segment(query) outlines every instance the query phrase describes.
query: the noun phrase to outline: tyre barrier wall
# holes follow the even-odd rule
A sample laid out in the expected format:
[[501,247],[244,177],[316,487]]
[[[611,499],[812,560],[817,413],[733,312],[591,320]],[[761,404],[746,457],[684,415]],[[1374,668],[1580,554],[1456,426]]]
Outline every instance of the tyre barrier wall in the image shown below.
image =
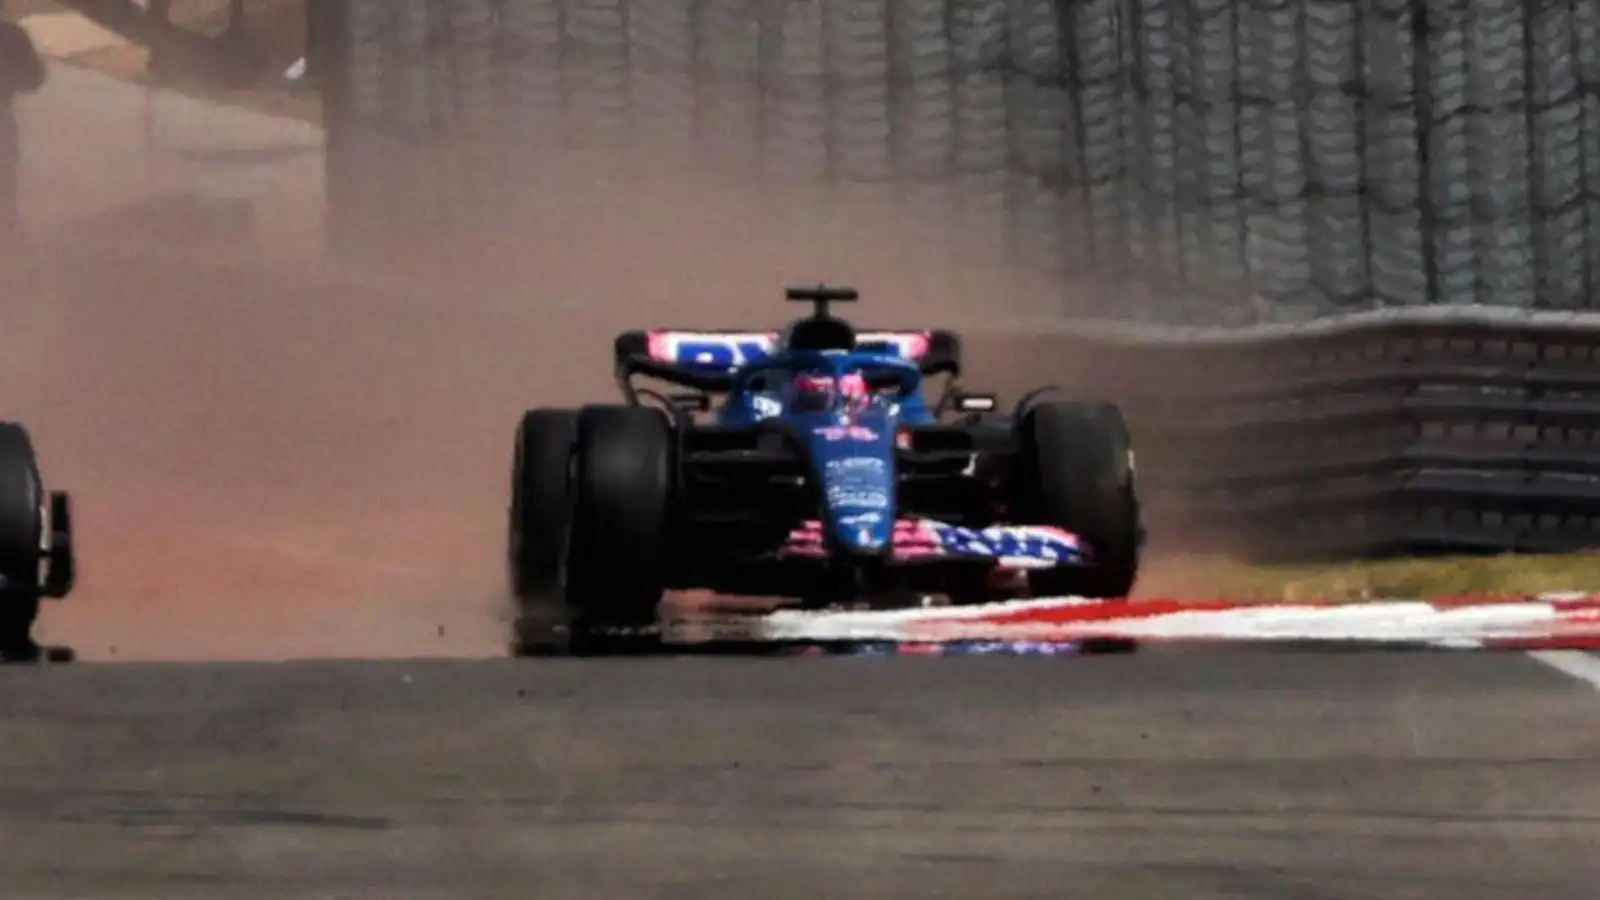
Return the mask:
[[1188,324],[1250,324],[1389,306],[1478,303],[1526,308],[1589,308],[1600,260],[1600,3],[1575,0],[714,0],[322,0],[313,29],[327,102],[332,227],[336,236],[381,258],[403,230],[426,232],[441,258],[414,260],[425,271],[453,262],[447,247],[474,246],[462,272],[491,265],[493,235],[472,234],[476,222],[539,218],[541,196],[513,187],[539,165],[539,148],[550,142],[702,161],[722,179],[881,186],[922,220],[946,220],[956,249],[997,242],[1009,261],[1066,282],[1059,313]]
[[[1158,540],[1289,558],[1439,551],[1567,549],[1600,542],[1600,494],[1593,485],[1598,325],[1535,310],[1591,310],[1600,257],[1600,3],[1589,0],[1076,0],[323,0],[314,23],[326,106],[330,239],[346,260],[397,263],[460,282],[517,265],[527,249],[504,237],[540,220],[541,196],[518,186],[549,144],[616,150],[619,177],[664,155],[705,161],[725,181],[876,188],[921,219],[943,221],[952,256],[996,252],[1005,267],[1040,274],[1052,287],[1048,322],[1027,338],[968,336],[974,388],[1004,373],[1011,395],[1042,380],[1125,403],[1135,430],[1144,491]],[[1147,323],[1065,333],[1066,323],[1086,318]],[[1180,331],[1171,326],[1263,327],[1253,331]],[[525,296],[527,273],[499,293]]]
[[[1138,449],[1137,470],[1155,538],[1170,547],[1248,553],[1275,560],[1498,551],[1569,551],[1600,544],[1600,316],[1582,313],[1526,313],[1490,308],[1438,308],[1427,311],[1377,312],[1291,327],[1192,330],[1121,325],[1021,338],[972,336],[966,344],[971,370],[1015,373],[1003,387],[1009,396],[1045,380],[1076,394],[1108,397],[1125,405]],[[971,387],[989,387],[980,374]]]

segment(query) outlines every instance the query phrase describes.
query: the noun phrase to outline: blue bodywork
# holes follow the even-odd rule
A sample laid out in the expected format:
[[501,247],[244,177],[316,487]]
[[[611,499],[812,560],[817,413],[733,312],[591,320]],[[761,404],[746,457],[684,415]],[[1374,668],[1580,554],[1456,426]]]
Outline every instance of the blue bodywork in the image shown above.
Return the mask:
[[[895,355],[858,351],[853,352],[833,351],[783,353],[748,363],[737,371],[727,398],[717,415],[718,424],[728,427],[747,427],[774,417],[793,418],[813,414],[794,409],[786,392],[790,380],[803,372],[838,379],[850,373],[873,377],[893,376],[897,381],[895,394],[874,394],[873,411],[892,415],[899,424],[932,424],[935,420],[921,393],[922,375],[918,366]],[[843,409],[832,409],[829,413],[842,413]]]
[[[671,362],[693,372],[730,375],[724,402],[715,412],[715,422],[722,427],[747,428],[779,422],[804,448],[823,500],[822,519],[828,541],[836,550],[872,555],[890,552],[896,525],[896,435],[901,425],[933,424],[936,419],[922,395],[923,377],[919,364],[902,353],[894,340],[861,340],[854,351],[774,351],[765,336],[703,334],[686,337],[665,352]],[[836,391],[825,408],[799,408],[791,385],[802,374],[835,379],[860,374],[874,386],[865,405],[852,405]]]
[[[774,419],[781,420],[804,448],[823,502],[822,519],[828,541],[837,549],[877,555],[891,550],[896,518],[896,435],[901,424],[933,423],[934,419],[921,394],[922,374],[915,363],[880,352],[786,352],[745,365],[737,372],[727,401],[718,414],[719,425],[744,428]],[[891,381],[892,392],[871,392],[865,403],[854,405],[836,390],[824,409],[799,408],[788,386],[802,373],[838,380],[854,373],[869,378],[876,387]]]
[[[774,429],[789,433],[822,500],[816,525],[827,556],[888,557],[907,559],[975,558],[1031,567],[1078,564],[1085,550],[1075,536],[1047,526],[995,525],[974,529],[923,518],[901,516],[897,490],[901,432],[906,428],[941,424],[924,397],[924,362],[929,349],[928,332],[875,332],[858,335],[853,350],[789,350],[771,333],[664,331],[642,333],[649,359],[670,368],[663,376],[724,398],[710,413],[719,429],[759,432]],[[816,394],[798,395],[795,382],[799,376],[819,376],[837,386],[846,375],[866,378],[870,389],[864,403],[835,390],[825,403],[814,403]]]

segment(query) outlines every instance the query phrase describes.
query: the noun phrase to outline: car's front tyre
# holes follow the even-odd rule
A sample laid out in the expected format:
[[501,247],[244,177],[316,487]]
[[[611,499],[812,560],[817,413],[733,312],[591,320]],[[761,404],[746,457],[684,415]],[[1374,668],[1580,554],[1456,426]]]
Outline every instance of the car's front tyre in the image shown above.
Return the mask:
[[562,602],[560,582],[570,502],[568,481],[571,453],[577,435],[577,409],[537,409],[526,412],[518,424],[513,454],[507,545],[507,583],[517,606],[512,651],[520,656],[544,650],[553,624],[558,618]]
[[570,650],[579,654],[638,651],[657,644],[657,611],[669,578],[671,525],[677,473],[676,445],[671,423],[658,409],[633,406],[589,406],[578,415],[572,474],[572,509],[567,541],[565,578]]
[[1029,408],[1018,423],[1022,465],[1018,504],[1027,514],[1026,521],[1063,528],[1085,540],[1095,559],[1088,567],[1067,566],[1030,573],[1031,591],[1037,596],[1077,595],[1092,598],[1126,598],[1136,583],[1144,534],[1136,487],[1130,431],[1118,406],[1100,403],[1042,402]]
[[578,411],[573,409],[537,409],[526,412],[518,424],[513,459],[508,530],[508,578],[513,595],[525,602],[558,585],[564,531],[568,513],[568,473],[570,456],[577,432]]

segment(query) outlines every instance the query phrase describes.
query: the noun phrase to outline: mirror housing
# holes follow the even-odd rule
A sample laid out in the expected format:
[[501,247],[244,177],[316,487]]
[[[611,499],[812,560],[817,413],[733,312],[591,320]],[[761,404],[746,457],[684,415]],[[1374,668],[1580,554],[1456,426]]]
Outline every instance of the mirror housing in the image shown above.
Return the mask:
[[994,412],[998,407],[998,399],[995,394],[983,393],[969,393],[963,392],[954,397],[954,406],[957,411],[966,413],[975,412]]

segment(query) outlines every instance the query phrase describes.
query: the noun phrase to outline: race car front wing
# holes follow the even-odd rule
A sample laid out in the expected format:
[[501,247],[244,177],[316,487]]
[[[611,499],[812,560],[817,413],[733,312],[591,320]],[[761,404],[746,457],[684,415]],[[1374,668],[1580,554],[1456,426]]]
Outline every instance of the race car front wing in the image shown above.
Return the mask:
[[[978,529],[963,527],[925,518],[903,518],[896,521],[890,561],[897,564],[934,563],[952,561],[991,561],[998,567],[1008,569],[1034,569],[1070,565],[1085,565],[1092,561],[1092,552],[1078,536],[1059,528],[1028,525],[996,525]],[[778,554],[779,558],[800,559],[823,559],[828,555],[822,522],[811,519],[792,531]],[[842,520],[846,527],[854,523]]]

